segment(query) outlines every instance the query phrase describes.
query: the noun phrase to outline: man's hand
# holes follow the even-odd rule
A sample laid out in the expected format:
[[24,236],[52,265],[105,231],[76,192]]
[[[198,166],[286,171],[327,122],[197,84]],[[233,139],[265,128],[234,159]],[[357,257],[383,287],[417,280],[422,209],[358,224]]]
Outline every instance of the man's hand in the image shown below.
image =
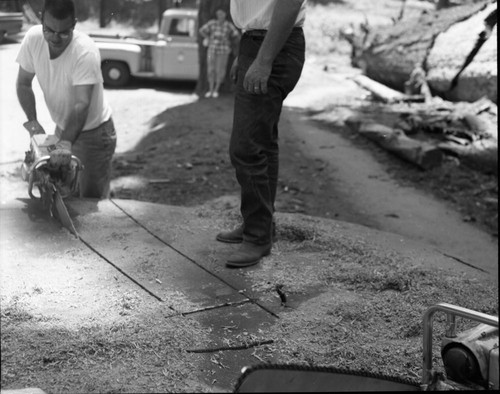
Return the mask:
[[72,152],[71,151],[72,146],[71,142],[65,140],[61,140],[56,143],[56,148],[50,152],[50,158],[49,162],[52,167],[59,167],[69,165],[71,161]]
[[243,86],[246,91],[250,93],[257,94],[266,94],[268,90],[267,85],[272,69],[272,64],[262,64],[256,59],[251,65],[248,70],[246,74],[244,79]]
[[37,120],[35,119],[36,120],[29,121],[24,123],[23,125],[28,132],[30,133],[30,137],[33,137],[33,135],[40,134],[46,134],[43,128]]
[[235,57],[235,58],[231,67],[230,72],[230,78],[233,83],[236,84],[237,80],[238,66],[238,57]]

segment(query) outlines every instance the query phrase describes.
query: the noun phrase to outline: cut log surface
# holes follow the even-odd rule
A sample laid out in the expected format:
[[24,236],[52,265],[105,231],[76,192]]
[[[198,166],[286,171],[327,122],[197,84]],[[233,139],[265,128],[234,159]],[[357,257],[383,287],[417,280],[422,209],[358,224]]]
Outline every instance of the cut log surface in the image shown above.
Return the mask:
[[497,77],[497,27],[495,26],[491,36],[481,48],[470,65],[465,69],[458,80],[458,84],[455,89],[448,93],[447,98],[453,101],[473,101],[478,99],[482,96],[486,96],[495,103],[497,103],[498,82]]
[[496,30],[484,43],[474,57],[472,61],[460,74],[458,85],[452,88],[451,84],[455,77],[461,70],[467,58],[477,44],[481,33],[485,31],[484,21],[496,8],[496,3],[488,6],[483,10],[463,21],[455,24],[446,31],[438,35],[426,60],[427,70],[427,81],[432,90],[447,99],[454,101],[474,101],[484,96],[489,97],[492,101],[497,102],[497,71]]
[[427,56],[433,45],[436,37],[441,33],[446,31],[455,24],[467,19],[484,9],[491,2],[485,0],[460,6],[448,8],[433,12],[423,13],[420,17],[402,20],[392,26],[384,26],[370,31],[369,35],[363,48],[354,52],[358,58],[356,62],[362,65],[366,75],[375,80],[399,91],[404,91],[405,85],[415,67],[425,65]]

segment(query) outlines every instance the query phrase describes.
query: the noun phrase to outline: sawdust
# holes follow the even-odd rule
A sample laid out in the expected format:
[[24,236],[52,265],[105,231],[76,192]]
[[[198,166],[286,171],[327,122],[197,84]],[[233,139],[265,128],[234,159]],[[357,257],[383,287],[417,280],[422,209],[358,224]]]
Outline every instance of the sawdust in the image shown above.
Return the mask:
[[[259,270],[249,271],[244,274],[251,278],[256,289],[271,292],[276,284],[280,284],[288,299],[278,322],[265,334],[274,341],[273,352],[263,348],[257,352],[264,360],[272,353],[274,358],[284,363],[331,366],[406,378],[418,383],[422,366],[422,316],[429,306],[441,302],[447,302],[494,315],[498,314],[498,300],[495,286],[476,279],[470,279],[459,273],[417,265],[397,253],[377,250],[366,244],[361,247],[348,238],[323,235],[307,242],[315,244],[317,252],[298,255],[288,249],[289,244],[287,240],[278,243],[283,252],[278,252],[269,257]],[[436,316],[434,328],[434,358],[436,368],[443,368],[439,363],[438,339],[443,335],[445,316]],[[318,231],[318,223],[296,220],[296,226],[306,233]],[[471,322],[463,320],[459,329],[471,327]]]
[[198,327],[197,322],[181,317],[165,317],[158,311],[149,317],[145,314],[110,325],[88,324],[75,331],[58,325],[56,321],[39,318],[24,311],[23,305],[18,304],[3,304],[2,328],[2,386],[6,387],[13,382],[19,385],[43,387],[52,392],[100,392],[104,386],[108,392],[122,391],[127,386],[127,392],[206,392],[207,388],[193,378],[198,372],[199,356],[193,353],[187,358],[183,350],[191,346],[193,336],[203,343],[204,330]]

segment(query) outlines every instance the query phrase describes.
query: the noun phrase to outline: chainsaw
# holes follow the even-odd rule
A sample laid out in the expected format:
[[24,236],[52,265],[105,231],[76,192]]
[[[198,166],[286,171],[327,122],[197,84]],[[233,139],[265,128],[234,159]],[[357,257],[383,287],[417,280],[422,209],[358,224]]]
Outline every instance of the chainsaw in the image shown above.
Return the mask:
[[80,173],[83,169],[82,163],[76,156],[72,155],[71,160],[68,165],[62,165],[54,166],[50,161],[50,152],[56,148],[55,145],[59,139],[54,135],[46,134],[36,134],[31,137],[30,144],[30,150],[25,152],[25,158],[21,168],[21,176],[24,181],[28,182],[28,193],[31,199],[41,202],[44,209],[53,217],[59,220],[65,228],[78,237],[76,230],[70,216],[64,203],[64,199],[77,193],[78,189]]
[[[339,368],[281,364],[262,364],[249,367],[244,367],[234,389],[234,393],[265,392],[309,392],[382,391],[430,391],[475,390],[499,390],[499,342],[498,317],[489,315],[464,308],[444,303],[440,303],[429,308],[425,313],[423,319],[423,354],[422,377],[420,383],[405,378],[385,376],[364,371],[353,371]],[[446,313],[446,331],[441,343],[441,356],[445,373],[432,368],[432,318],[436,312]],[[481,324],[460,333],[456,332],[456,316],[476,322]]]

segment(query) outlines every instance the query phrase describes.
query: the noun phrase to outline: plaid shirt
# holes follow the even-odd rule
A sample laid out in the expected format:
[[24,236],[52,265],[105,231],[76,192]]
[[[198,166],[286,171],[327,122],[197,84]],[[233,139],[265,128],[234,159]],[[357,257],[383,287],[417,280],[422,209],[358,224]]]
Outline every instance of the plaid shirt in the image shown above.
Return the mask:
[[215,20],[210,20],[200,29],[200,33],[205,36],[209,36],[209,43],[208,50],[210,54],[227,54],[231,52],[231,38],[237,37],[239,33],[232,23],[225,21],[222,24]]

